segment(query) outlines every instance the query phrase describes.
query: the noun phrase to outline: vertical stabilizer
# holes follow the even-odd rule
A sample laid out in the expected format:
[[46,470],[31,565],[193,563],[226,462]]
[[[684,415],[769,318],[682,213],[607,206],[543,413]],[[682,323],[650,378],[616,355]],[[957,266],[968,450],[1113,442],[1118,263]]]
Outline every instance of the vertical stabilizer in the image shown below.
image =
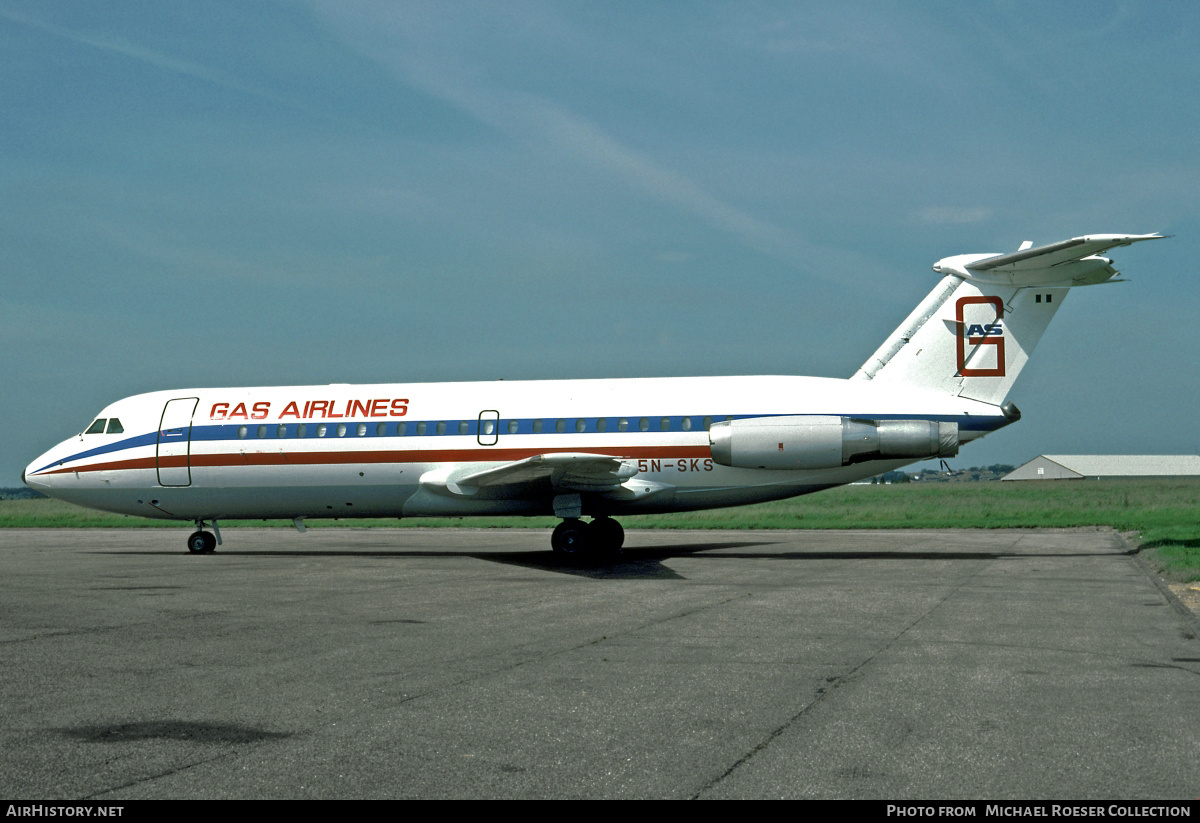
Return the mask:
[[855,378],[946,393],[1000,405],[1071,287],[1107,282],[1118,274],[1110,260],[1097,253],[1141,240],[1158,239],[1160,235],[1091,235],[1036,248],[1027,247],[1008,255],[984,254],[962,255],[941,260],[933,268],[945,277],[855,374]]

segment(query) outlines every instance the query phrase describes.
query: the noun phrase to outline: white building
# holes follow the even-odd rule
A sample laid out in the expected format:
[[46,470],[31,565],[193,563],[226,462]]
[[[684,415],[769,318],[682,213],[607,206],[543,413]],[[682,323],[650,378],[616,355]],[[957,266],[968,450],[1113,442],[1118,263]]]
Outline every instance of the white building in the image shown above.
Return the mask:
[[1003,477],[1003,481],[1027,480],[1094,479],[1109,477],[1186,476],[1200,476],[1200,455],[1040,455]]

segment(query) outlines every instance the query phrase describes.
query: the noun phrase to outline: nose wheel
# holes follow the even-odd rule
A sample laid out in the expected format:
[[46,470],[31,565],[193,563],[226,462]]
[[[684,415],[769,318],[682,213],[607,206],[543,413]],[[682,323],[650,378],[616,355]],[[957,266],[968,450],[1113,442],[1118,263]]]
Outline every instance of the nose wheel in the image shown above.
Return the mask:
[[575,558],[613,556],[620,553],[624,538],[624,530],[617,521],[607,517],[599,517],[586,524],[578,518],[566,518],[555,529],[551,537],[551,544],[555,553],[565,557]]
[[190,535],[187,541],[187,547],[190,552],[195,554],[210,553],[215,551],[216,543],[215,537],[212,533],[204,531],[197,531]]
[[212,553],[220,542],[218,527],[214,519],[213,528],[216,533],[204,531],[205,522],[199,519],[196,523],[198,530],[190,535],[187,540],[187,547],[190,553],[197,554]]

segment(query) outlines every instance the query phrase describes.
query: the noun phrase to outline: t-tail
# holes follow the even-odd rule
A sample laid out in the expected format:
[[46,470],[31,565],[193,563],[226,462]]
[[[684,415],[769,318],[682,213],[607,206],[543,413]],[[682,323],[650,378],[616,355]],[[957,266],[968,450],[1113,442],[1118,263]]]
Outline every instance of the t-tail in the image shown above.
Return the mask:
[[1118,274],[1102,251],[1144,240],[1161,239],[1161,234],[1084,236],[1036,248],[1027,240],[1016,253],[1004,254],[968,254],[945,258],[932,267],[945,277],[853,376],[857,379],[934,391],[1000,405],[1071,287],[1108,283]]

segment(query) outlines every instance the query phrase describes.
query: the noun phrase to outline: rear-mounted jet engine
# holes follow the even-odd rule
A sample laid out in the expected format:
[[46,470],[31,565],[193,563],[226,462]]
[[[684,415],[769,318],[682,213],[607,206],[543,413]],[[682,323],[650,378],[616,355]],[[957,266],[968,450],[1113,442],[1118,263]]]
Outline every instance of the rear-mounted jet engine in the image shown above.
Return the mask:
[[907,460],[950,457],[957,454],[959,445],[958,424],[923,420],[874,420],[829,416],[775,416],[724,421],[711,424],[710,435],[712,457],[718,464],[738,468],[793,469],[829,469],[871,460],[903,459]]

